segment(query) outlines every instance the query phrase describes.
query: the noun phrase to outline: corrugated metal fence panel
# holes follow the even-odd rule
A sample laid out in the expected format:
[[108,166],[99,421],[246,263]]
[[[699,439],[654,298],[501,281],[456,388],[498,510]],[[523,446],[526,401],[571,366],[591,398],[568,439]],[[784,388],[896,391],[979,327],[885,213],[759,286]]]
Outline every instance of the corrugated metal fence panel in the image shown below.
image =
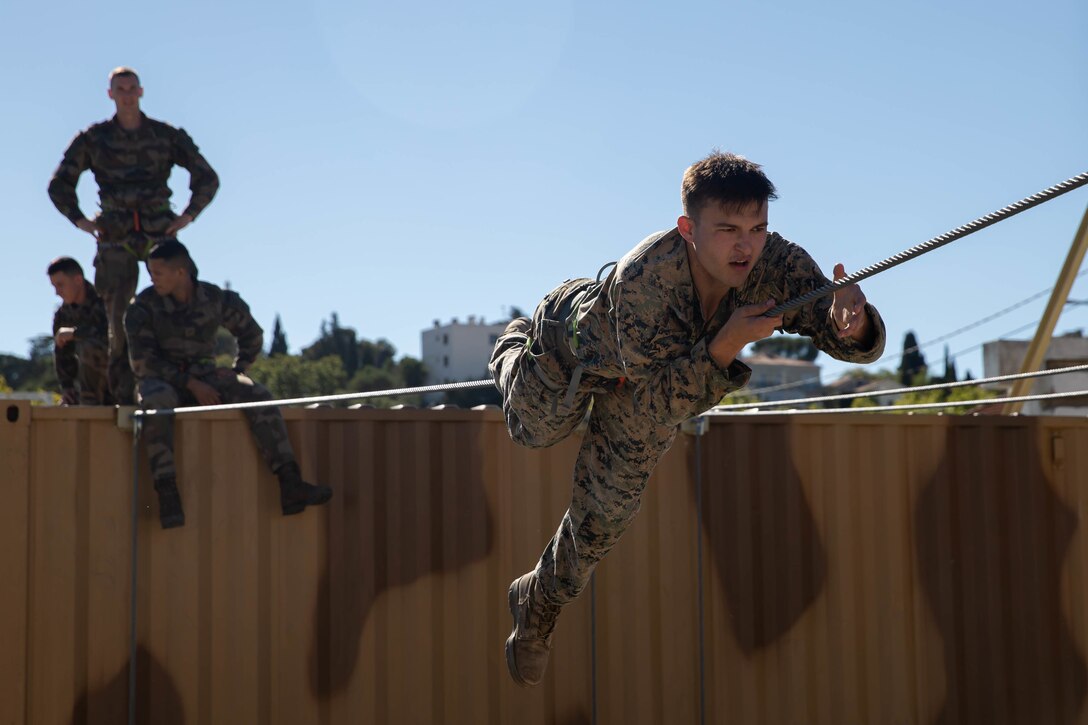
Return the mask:
[[[331,506],[294,517],[279,516],[277,483],[261,463],[241,415],[210,413],[180,421],[176,448],[187,526],[161,532],[145,460],[139,497],[138,622],[138,721],[160,723],[591,723],[605,723],[716,722],[761,723],[1066,723],[1084,720],[1088,631],[1088,540],[1081,524],[1088,500],[1088,422],[1064,419],[871,416],[717,418],[701,439],[682,434],[651,479],[639,518],[595,575],[595,614],[588,591],[559,621],[551,670],[543,685],[526,691],[513,685],[505,672],[506,586],[534,563],[568,503],[577,439],[536,452],[512,445],[496,411],[323,410],[285,411],[303,473],[337,491]],[[25,697],[0,700],[5,721],[39,723],[117,723],[126,720],[129,611],[130,436],[116,429],[111,411],[23,408],[24,427],[5,423],[0,436],[0,469],[15,506],[0,510],[4,688],[25,681]]]
[[[704,568],[707,608],[707,721],[755,723],[1071,723],[1083,720],[1085,707],[1085,537],[1081,524],[1087,478],[1088,425],[1027,418],[829,417],[761,417],[716,421],[704,441]],[[1054,465],[1055,438],[1065,460]]]
[[29,402],[4,401],[0,408],[0,487],[3,503],[0,507],[0,723],[15,725],[24,722],[27,684],[26,655],[26,633],[28,566],[28,493],[30,458],[29,441],[31,417]]
[[[490,411],[316,411],[286,411],[289,431],[305,476],[334,486],[332,505],[292,517],[280,516],[277,483],[260,460],[244,420],[236,413],[211,413],[179,420],[175,448],[187,524],[179,530],[161,531],[145,458],[141,455],[138,532],[138,722],[168,723],[589,723],[592,697],[590,602],[584,599],[565,613],[551,673],[540,687],[529,690],[514,686],[504,670],[503,643],[510,629],[505,592],[511,579],[532,566],[567,505],[576,440],[539,452],[512,446],[499,415]],[[36,723],[116,723],[126,721],[130,567],[131,437],[117,429],[110,410],[35,410],[30,449],[30,583],[28,721]],[[4,605],[18,619],[14,595]]]

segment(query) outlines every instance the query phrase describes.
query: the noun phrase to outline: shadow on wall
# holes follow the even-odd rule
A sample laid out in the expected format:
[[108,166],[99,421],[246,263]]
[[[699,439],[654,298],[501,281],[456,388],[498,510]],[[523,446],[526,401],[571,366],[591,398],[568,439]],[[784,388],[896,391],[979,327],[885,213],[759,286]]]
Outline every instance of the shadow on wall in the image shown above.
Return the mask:
[[[145,648],[137,647],[137,687],[136,722],[160,725],[184,725],[185,717],[181,697],[169,674]],[[85,725],[89,723],[128,723],[128,702],[129,672],[127,664],[103,687],[92,692],[86,692],[77,700],[72,713],[71,725]],[[155,703],[154,719],[148,709],[149,701]]]
[[[391,424],[373,427],[373,451],[400,451],[401,460],[393,462],[381,455],[348,468],[364,478],[344,493],[343,501],[332,503],[343,507],[343,526],[330,535],[327,565],[320,582],[308,664],[311,691],[322,700],[346,689],[358,664],[362,636],[372,605],[386,590],[410,584],[427,575],[459,572],[467,566],[488,557],[493,548],[493,525],[482,475],[483,461],[478,444],[468,438],[469,426],[452,423],[450,438],[443,438],[440,424],[413,424],[428,426],[428,456],[422,467],[416,459],[419,452],[408,442],[390,445],[386,438],[407,431],[408,423],[397,433]],[[442,547],[445,541],[457,542],[453,550]],[[451,526],[464,530],[446,531]]]
[[[738,645],[747,657],[774,643],[790,630],[823,591],[827,574],[827,555],[798,474],[789,455],[789,426],[776,426],[772,435],[765,432],[755,435],[749,426],[729,426],[702,436],[703,527],[709,545],[708,562],[717,571],[730,612],[729,620]],[[737,468],[740,460],[752,468]],[[751,446],[760,447],[753,456]]]
[[[915,514],[915,534],[919,571],[924,594],[943,640],[946,698],[935,722],[941,725],[1002,722],[1063,724],[1076,722],[1086,695],[1086,664],[1078,652],[1061,608],[1061,569],[1077,524],[1077,517],[1051,489],[1040,453],[1019,430],[1006,441],[966,441],[965,436],[982,434],[968,429],[950,428],[946,454],[918,499]],[[1015,465],[982,468],[973,453],[984,449],[982,443],[1014,449],[1003,457]]]

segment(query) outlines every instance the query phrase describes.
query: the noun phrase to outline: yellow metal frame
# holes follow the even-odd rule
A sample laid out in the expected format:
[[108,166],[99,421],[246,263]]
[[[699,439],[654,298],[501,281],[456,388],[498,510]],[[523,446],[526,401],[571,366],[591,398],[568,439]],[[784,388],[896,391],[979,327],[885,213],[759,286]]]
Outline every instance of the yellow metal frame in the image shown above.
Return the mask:
[[[1038,371],[1043,362],[1059,317],[1067,301],[1069,293],[1088,249],[1088,208],[1085,213],[1052,293],[1046,309],[1023,361],[1020,372],[1024,373]],[[1015,381],[1010,391],[1009,397],[1025,396],[1035,383],[1034,379],[1023,379]],[[1005,403],[1003,414],[1010,415],[1019,413],[1022,407],[1022,402]]]

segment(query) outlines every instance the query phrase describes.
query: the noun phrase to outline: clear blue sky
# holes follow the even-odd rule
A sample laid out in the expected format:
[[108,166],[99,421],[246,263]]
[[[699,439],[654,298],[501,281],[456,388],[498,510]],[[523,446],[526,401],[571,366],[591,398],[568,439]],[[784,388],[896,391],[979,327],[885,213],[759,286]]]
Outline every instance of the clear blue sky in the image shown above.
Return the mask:
[[[55,211],[45,193],[48,179],[75,132],[114,113],[106,92],[108,70],[125,63],[142,74],[145,113],[187,129],[222,178],[218,198],[182,236],[209,282],[231,281],[269,333],[279,312],[293,352],[312,342],[331,311],[365,338],[388,338],[402,354],[420,356],[420,332],[434,320],[473,314],[497,321],[513,305],[526,309],[565,278],[591,275],[653,231],[674,226],[682,169],[717,146],[762,163],[781,193],[771,208],[771,228],[807,248],[828,273],[837,260],[853,271],[1088,169],[1088,3],[1060,0],[1037,10],[1021,2],[817,3],[515,3],[494,1],[458,3],[198,2],[182,4],[3,3],[0,24],[7,31],[0,52],[8,90],[0,123],[0,232],[5,244],[0,302],[0,351],[25,355],[28,337],[47,331],[56,302],[43,270],[52,257],[70,253],[90,269],[94,242]],[[899,352],[907,329],[924,341],[937,337],[1053,284],[1088,201],[1083,189],[872,279],[862,286],[889,323],[889,354]],[[955,353],[1039,318],[1046,298],[948,343]],[[1088,306],[1063,315],[1057,332],[1088,326]],[[85,212],[94,211],[97,191],[89,172],[78,187]],[[171,180],[179,209],[188,201],[188,174],[178,169]],[[978,351],[960,357],[959,370],[982,374]],[[826,379],[846,367],[821,355]],[[1088,298],[1088,274],[1074,288],[1073,297]],[[926,352],[931,363],[941,358],[941,346]]]

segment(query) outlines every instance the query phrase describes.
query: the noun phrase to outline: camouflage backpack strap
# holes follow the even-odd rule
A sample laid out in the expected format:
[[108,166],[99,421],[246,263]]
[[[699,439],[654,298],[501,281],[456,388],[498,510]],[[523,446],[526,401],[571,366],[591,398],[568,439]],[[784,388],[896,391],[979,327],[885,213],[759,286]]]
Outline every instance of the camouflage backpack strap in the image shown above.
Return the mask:
[[597,273],[594,284],[585,286],[573,299],[570,313],[564,322],[568,345],[573,358],[578,361],[573,371],[564,399],[564,406],[569,407],[573,406],[585,367],[578,357],[579,339],[578,333],[579,323],[595,302],[602,289],[606,286],[607,280],[602,284],[602,276],[608,268],[616,269],[618,262],[612,261],[602,266]]

